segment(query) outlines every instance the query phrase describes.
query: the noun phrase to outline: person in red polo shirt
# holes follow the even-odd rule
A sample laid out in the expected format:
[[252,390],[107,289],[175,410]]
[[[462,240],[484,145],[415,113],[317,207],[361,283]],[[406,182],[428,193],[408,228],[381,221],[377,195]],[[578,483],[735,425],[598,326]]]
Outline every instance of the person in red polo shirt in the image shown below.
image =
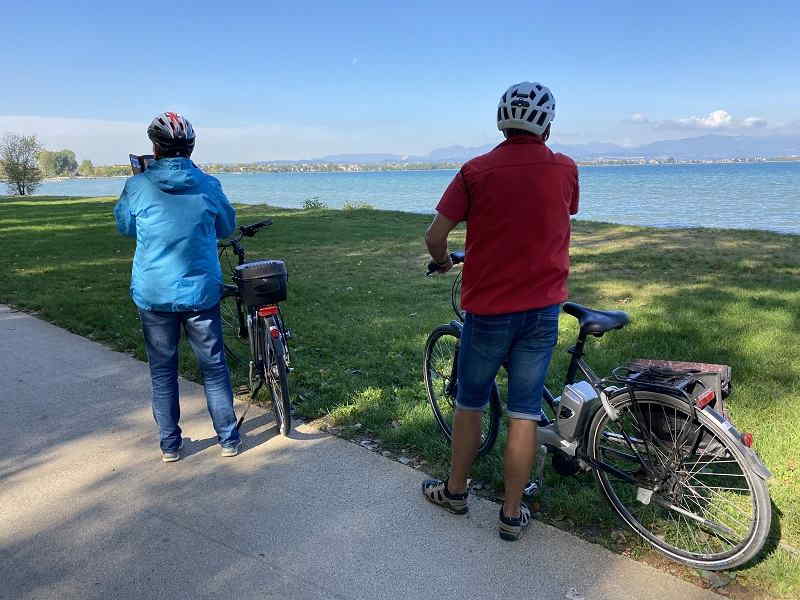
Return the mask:
[[499,515],[499,535],[506,540],[518,540],[530,519],[530,510],[522,501],[522,490],[528,481],[535,456],[537,424],[542,417],[543,384],[557,338],[560,304],[568,298],[566,282],[569,269],[570,217],[578,212],[579,185],[576,164],[568,156],[552,152],[545,144],[550,134],[556,106],[552,91],[538,83],[524,82],[511,86],[502,96],[497,109],[497,125],[507,139],[488,153],[468,161],[455,176],[437,206],[437,214],[425,235],[428,250],[442,273],[452,268],[447,245],[448,234],[461,220],[467,223],[461,304],[466,313],[460,348],[456,405],[453,429],[451,474],[447,480],[428,480],[421,485],[425,498],[457,514],[467,513],[467,476],[479,446],[481,422],[498,369],[505,363],[509,372],[507,401],[509,428],[504,460],[505,478],[505,499]]

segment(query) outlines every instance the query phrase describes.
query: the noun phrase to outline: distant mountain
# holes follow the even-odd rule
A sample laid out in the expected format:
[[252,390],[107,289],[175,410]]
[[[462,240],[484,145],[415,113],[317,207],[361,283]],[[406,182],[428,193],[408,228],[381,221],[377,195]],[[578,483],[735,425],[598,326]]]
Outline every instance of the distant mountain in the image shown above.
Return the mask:
[[[611,143],[603,143],[597,142],[571,145],[554,143],[549,145],[553,150],[566,154],[577,160],[594,160],[602,158],[673,158],[681,160],[706,160],[757,157],[768,157],[800,155],[800,135],[792,136],[741,136],[708,135],[697,137],[661,141],[639,146],[625,147]],[[427,155],[427,159],[463,161],[484,153],[491,149],[492,145],[469,148],[459,146],[452,146],[435,150]]]
[[800,136],[766,136],[762,137],[746,136],[733,136],[707,135],[687,139],[656,142],[628,150],[645,156],[649,158],[672,157],[678,159],[723,159],[745,157],[770,157],[794,155],[800,155]]
[[425,160],[434,161],[461,161],[468,160],[473,157],[487,152],[493,148],[493,143],[488,145],[476,147],[466,147],[458,145],[451,146],[434,150],[423,157]]
[[[580,161],[620,158],[635,158],[656,159],[673,158],[679,160],[709,160],[800,155],[800,135],[747,136],[706,135],[676,140],[666,140],[633,147],[626,147],[611,143],[597,142],[582,144],[548,144],[553,149]],[[463,162],[491,150],[496,144],[489,144],[472,148],[456,145],[436,149],[424,155],[413,156],[384,153],[346,154],[331,155],[300,161],[269,161],[274,164],[283,163],[322,163],[355,164]]]
[[394,154],[373,153],[369,154],[343,154],[329,155],[311,160],[314,162],[325,162],[341,164],[374,164],[388,162],[400,162],[408,159],[409,157]]

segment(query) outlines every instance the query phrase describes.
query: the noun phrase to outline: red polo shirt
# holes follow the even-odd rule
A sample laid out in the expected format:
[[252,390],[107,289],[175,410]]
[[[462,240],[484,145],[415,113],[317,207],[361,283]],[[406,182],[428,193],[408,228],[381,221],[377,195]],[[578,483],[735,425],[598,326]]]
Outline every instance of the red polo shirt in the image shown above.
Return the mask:
[[577,166],[568,156],[552,152],[538,137],[519,135],[506,140],[488,153],[468,161],[449,185],[436,210],[451,221],[467,221],[466,258],[463,273],[462,306],[466,311],[480,315],[511,313],[544,307],[567,300],[566,282],[569,270],[570,216],[577,213],[579,194]]

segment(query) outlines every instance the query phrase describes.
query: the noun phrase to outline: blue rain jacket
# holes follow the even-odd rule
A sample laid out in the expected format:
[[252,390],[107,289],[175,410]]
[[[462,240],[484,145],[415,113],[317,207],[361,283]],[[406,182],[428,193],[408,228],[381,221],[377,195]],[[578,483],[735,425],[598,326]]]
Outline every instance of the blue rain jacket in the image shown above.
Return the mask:
[[172,312],[204,310],[220,302],[222,287],[222,275],[216,248],[217,240],[231,235],[236,225],[235,213],[217,179],[204,173],[187,158],[165,158],[153,162],[146,171],[128,179],[114,210],[118,230],[124,235],[136,238],[136,249],[132,268],[131,295],[136,305],[145,310]]

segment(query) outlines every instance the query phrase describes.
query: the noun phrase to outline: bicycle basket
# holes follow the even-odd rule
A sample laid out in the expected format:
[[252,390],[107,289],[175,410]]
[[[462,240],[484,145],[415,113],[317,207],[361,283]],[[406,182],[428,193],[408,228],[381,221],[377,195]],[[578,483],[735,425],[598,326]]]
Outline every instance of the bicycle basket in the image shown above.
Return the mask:
[[245,306],[260,306],[274,304],[286,300],[287,296],[288,274],[285,263],[279,260],[262,260],[242,264],[234,268],[234,280],[239,288]]

